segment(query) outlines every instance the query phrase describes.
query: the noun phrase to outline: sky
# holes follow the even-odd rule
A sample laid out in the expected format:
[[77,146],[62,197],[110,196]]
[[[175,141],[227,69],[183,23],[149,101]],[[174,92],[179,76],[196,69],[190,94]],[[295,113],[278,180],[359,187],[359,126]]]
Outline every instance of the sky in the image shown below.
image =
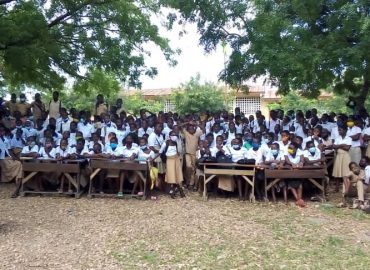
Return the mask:
[[[202,81],[218,83],[218,75],[222,70],[224,66],[224,54],[220,44],[216,51],[206,54],[201,46],[199,46],[199,35],[195,24],[188,24],[182,27],[176,25],[172,31],[168,31],[162,27],[160,27],[160,34],[170,40],[170,46],[174,49],[181,48],[181,54],[176,57],[178,64],[174,67],[169,66],[160,50],[154,46],[148,46],[148,48],[152,53],[150,57],[147,57],[146,62],[147,66],[155,66],[158,70],[158,75],[153,79],[144,76],[141,78],[142,84],[142,89],[148,89],[167,88],[178,87],[182,83],[189,81],[192,76],[196,76],[199,72]],[[179,31],[183,28],[188,33],[179,38]]]

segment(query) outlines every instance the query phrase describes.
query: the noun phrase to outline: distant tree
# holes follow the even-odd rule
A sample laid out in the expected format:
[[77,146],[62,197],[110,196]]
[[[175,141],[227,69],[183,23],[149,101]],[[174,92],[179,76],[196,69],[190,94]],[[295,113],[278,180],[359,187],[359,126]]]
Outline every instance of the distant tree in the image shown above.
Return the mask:
[[123,98],[123,103],[124,101],[123,107],[125,111],[131,114],[138,115],[141,109],[145,109],[149,111],[154,113],[158,113],[159,111],[163,111],[164,107],[164,103],[160,100],[145,100],[140,91],[136,91],[138,92],[133,95],[125,95]]
[[[231,85],[241,85],[247,80],[262,76],[266,77],[272,85],[278,86],[280,94],[286,94],[291,90],[301,90],[301,94],[313,97],[318,96],[320,89],[332,89],[337,93],[343,93],[347,91],[355,97],[359,106],[363,106],[370,89],[370,1],[366,0],[316,0],[294,0],[290,1],[272,0],[209,1],[202,0],[196,1],[183,1],[167,0],[168,5],[179,9],[183,18],[196,23],[201,36],[200,43],[208,51],[214,50],[219,43],[226,42],[233,49],[226,68],[220,77]],[[171,14],[172,21],[176,21],[176,14]]]
[[[192,77],[190,81],[180,86],[181,87],[172,94],[172,99],[174,102],[176,107],[176,111],[181,114],[194,113],[204,112],[208,111],[213,112],[221,110],[226,108],[225,103],[225,97],[224,93],[221,88],[211,83],[207,82],[203,84],[200,83],[200,77],[198,74],[196,77]],[[232,98],[229,95],[228,98]]]
[[139,78],[142,74],[153,76],[157,74],[157,68],[145,66],[144,55],[149,54],[143,46],[148,43],[152,43],[158,46],[171,64],[176,63],[172,58],[174,52],[170,47],[167,40],[159,35],[157,26],[153,25],[150,20],[151,16],[160,12],[161,4],[155,0],[61,0],[57,1],[39,0],[22,1],[18,0],[0,0],[0,87],[21,86],[35,87],[40,90],[44,89],[63,88],[67,78],[73,78],[80,82],[97,77],[93,74],[97,70],[113,74],[116,79],[125,82],[128,86],[141,87]]

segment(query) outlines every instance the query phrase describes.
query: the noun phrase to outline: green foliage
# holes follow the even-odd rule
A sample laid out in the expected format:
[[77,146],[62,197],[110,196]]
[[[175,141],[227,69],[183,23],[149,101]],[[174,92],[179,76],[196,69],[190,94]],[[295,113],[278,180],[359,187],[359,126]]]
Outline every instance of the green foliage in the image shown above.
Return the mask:
[[140,108],[141,109],[145,109],[151,112],[156,113],[163,110],[164,105],[162,101],[158,100],[145,100],[139,90],[133,95],[125,95],[123,99],[123,107],[127,112],[135,115],[139,115]]
[[[176,107],[176,111],[181,114],[194,113],[204,112],[208,111],[213,112],[218,111],[224,109],[227,102],[224,97],[224,92],[220,88],[215,85],[211,83],[206,82],[205,84],[200,84],[200,77],[198,74],[197,77],[192,77],[189,82],[183,85],[176,91],[172,94],[172,99],[174,102]],[[230,94],[227,98],[232,98]]]
[[321,89],[333,88],[335,92],[340,94],[347,91],[357,96],[357,102],[361,105],[369,92],[370,82],[370,4],[369,0],[347,1],[341,0],[337,1],[325,0],[314,1],[310,0],[294,0],[290,1],[272,0],[209,1],[197,1],[196,5],[191,1],[174,1],[168,0],[169,5],[179,8],[183,17],[189,21],[197,23],[201,37],[200,42],[207,51],[215,49],[216,45],[226,41],[232,49],[228,64],[220,77],[232,86],[241,84],[247,80],[262,76],[266,77],[272,85],[278,86],[281,94],[286,94],[291,90],[301,90],[303,95],[311,97],[317,97]]
[[13,0],[2,0],[0,4],[0,87],[19,86],[26,85],[40,90],[45,89],[49,90],[55,88],[62,89],[68,76],[78,80],[77,84],[81,84],[90,87],[92,82],[84,82],[97,77],[96,70],[100,70],[114,75],[115,79],[122,81],[131,86],[140,87],[139,75],[155,76],[157,72],[156,68],[145,66],[144,56],[150,54],[144,49],[145,44],[150,43],[157,45],[171,64],[176,63],[172,58],[174,52],[170,47],[167,40],[159,35],[157,26],[151,23],[150,18],[160,11],[161,4],[155,0],[60,0],[56,1],[36,0],[23,1]]
[[334,95],[328,98],[319,99],[309,98],[303,97],[295,92],[291,92],[286,95],[282,97],[279,103],[273,103],[269,105],[269,109],[283,109],[284,111],[293,110],[299,110],[306,111],[315,108],[318,110],[319,114],[331,112],[340,113],[352,113],[353,111],[349,109],[346,105],[347,101],[346,97],[338,95]]

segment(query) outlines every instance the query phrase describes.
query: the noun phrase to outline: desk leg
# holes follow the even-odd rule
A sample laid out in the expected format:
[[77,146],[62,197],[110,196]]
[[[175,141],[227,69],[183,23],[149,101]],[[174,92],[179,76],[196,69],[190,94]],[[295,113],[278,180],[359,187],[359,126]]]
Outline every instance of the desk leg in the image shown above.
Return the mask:
[[88,198],[92,198],[92,186],[94,177],[102,170],[99,168],[97,168],[97,170],[96,168],[90,176],[89,187],[89,191],[87,196]]
[[204,184],[203,199],[206,201],[208,199],[207,188],[207,183],[208,183],[217,175],[212,175],[206,179],[204,179]]
[[25,184],[35,176],[38,172],[31,172],[31,173],[22,179],[20,185],[21,185],[20,189],[20,193],[19,193],[21,197],[22,195],[22,198],[25,194],[24,188]]

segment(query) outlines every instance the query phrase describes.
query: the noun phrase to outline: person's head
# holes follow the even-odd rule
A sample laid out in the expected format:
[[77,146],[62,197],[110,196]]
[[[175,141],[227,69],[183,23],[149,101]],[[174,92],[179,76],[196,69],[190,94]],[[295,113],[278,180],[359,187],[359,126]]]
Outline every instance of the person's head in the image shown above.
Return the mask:
[[41,97],[40,93],[36,93],[34,97],[35,101],[39,101],[37,102],[41,101]]
[[354,121],[353,117],[349,117],[346,124],[347,124],[347,127],[351,128],[355,125],[355,121]]
[[130,134],[128,135],[127,135],[125,139],[124,138],[123,142],[126,147],[131,147],[133,142],[133,138]]
[[79,138],[76,142],[76,148],[78,151],[82,151],[84,149],[85,145],[85,140],[83,138]]
[[21,138],[23,134],[23,130],[21,129],[16,129],[16,137],[17,139]]
[[41,130],[43,128],[44,120],[40,118],[39,117],[36,121],[36,126],[38,130]]
[[115,150],[118,146],[118,139],[116,137],[112,137],[110,140],[110,146],[112,150]]
[[355,175],[359,175],[361,169],[359,165],[355,162],[350,162],[349,165],[350,172],[351,170]]
[[345,137],[347,133],[347,128],[343,127],[345,126],[341,126],[339,127],[338,128],[338,134],[343,137]]
[[21,120],[19,119],[17,119],[16,122],[16,127],[17,129],[22,128],[23,125]]
[[163,125],[162,123],[159,123],[155,124],[154,132],[158,135],[162,133],[163,129]]
[[116,101],[116,105],[115,105],[117,109],[120,109],[121,108],[123,103],[122,98],[118,98]]
[[321,137],[322,133],[322,129],[321,126],[316,126],[313,130],[313,135],[319,137]]
[[274,128],[274,130],[275,134],[279,134],[281,129],[281,128],[280,124],[276,124]]
[[290,139],[290,135],[289,131],[282,131],[281,134],[281,138],[282,142],[287,143]]
[[73,121],[70,123],[70,131],[71,133],[75,133],[77,130],[77,123]]
[[28,119],[25,123],[25,128],[29,130],[32,128],[32,122],[29,120]]
[[194,126],[195,125],[188,125],[187,130],[190,134],[195,134],[196,130]]
[[291,142],[288,147],[288,154],[289,154],[293,156],[295,156],[298,148],[298,146],[295,142]]
[[102,148],[100,143],[94,143],[93,148],[93,152],[96,154],[100,154],[102,152]]
[[178,137],[175,131],[173,130],[169,133],[169,137],[172,142],[176,142],[178,138]]
[[143,137],[139,139],[139,146],[141,150],[146,150],[148,146],[147,145],[147,139]]
[[174,122],[172,118],[168,118],[167,122],[167,126],[171,129],[173,128]]
[[12,93],[11,96],[11,100],[14,104],[15,103],[17,99],[17,95],[14,93]]
[[278,143],[272,143],[270,147],[272,155],[277,156],[279,152],[279,148],[280,148]]
[[45,148],[50,149],[54,147],[54,140],[52,138],[48,137],[45,139]]
[[102,94],[98,94],[96,98],[97,104],[100,104],[104,103],[104,98]]
[[111,122],[110,115],[108,114],[104,114],[103,119],[106,124],[110,124]]
[[63,151],[67,149],[68,145],[68,139],[62,138],[60,142],[60,149],[64,150]]
[[209,145],[211,145],[214,139],[214,137],[212,133],[208,133],[206,136],[206,140],[208,141]]
[[217,134],[219,131],[220,133],[221,127],[220,129],[220,124],[219,123],[215,123],[213,126],[213,132]]
[[19,97],[20,97],[20,101],[21,103],[25,103],[26,101],[26,97],[24,93],[21,93]]
[[60,114],[62,118],[63,119],[67,119],[68,121],[68,113],[66,109],[67,108],[62,108],[64,107],[60,108]]
[[62,135],[62,136],[64,139],[68,139],[70,136],[70,132],[68,131],[64,131]]
[[231,141],[231,145],[234,150],[240,150],[242,145],[242,143],[239,139],[235,138]]
[[306,148],[312,156],[313,155],[316,153],[316,149],[315,145],[313,141],[308,141],[306,144]]
[[96,133],[92,133],[91,138],[93,142],[99,142],[100,139],[98,134]]
[[252,143],[252,147],[254,151],[256,151],[260,148],[261,144],[261,139],[259,137],[255,137],[254,139],[253,137]]
[[75,137],[76,141],[82,138],[83,138],[83,133],[79,131],[76,131]]
[[303,138],[299,136],[295,136],[294,141],[297,145],[298,147],[298,148],[302,149]]
[[222,135],[218,135],[216,138],[216,145],[223,145],[224,137]]
[[27,145],[31,147],[35,146],[36,142],[35,144],[35,137],[33,136],[31,136],[27,138]]
[[322,138],[326,140],[329,136],[330,134],[330,132],[326,129],[322,129],[321,136]]
[[54,91],[53,94],[53,99],[55,102],[58,101],[59,97],[59,92],[58,91]]
[[57,126],[56,125],[56,119],[52,117],[50,118],[49,119],[49,125]]
[[235,124],[234,122],[230,122],[229,124],[229,128],[230,132],[233,132],[234,133],[236,129]]
[[270,113],[270,117],[272,120],[276,120],[277,118],[277,112],[275,110],[271,110]]
[[366,169],[364,168],[368,165],[370,165],[370,158],[366,156],[365,156],[363,157],[362,157],[359,163],[359,165],[362,169]]

